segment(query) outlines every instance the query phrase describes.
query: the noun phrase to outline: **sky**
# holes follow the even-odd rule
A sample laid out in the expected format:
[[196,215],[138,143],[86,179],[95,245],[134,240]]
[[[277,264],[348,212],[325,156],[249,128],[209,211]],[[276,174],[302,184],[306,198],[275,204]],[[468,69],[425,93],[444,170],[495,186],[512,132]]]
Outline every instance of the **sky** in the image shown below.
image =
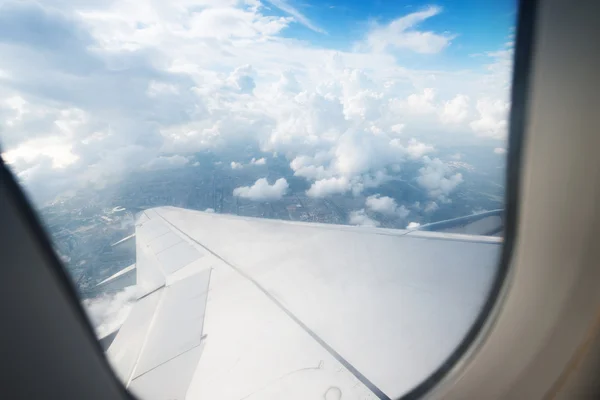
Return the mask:
[[[434,202],[446,202],[463,178],[435,155],[438,147],[449,143],[490,144],[496,149],[490,156],[502,157],[505,150],[516,2],[471,0],[426,2],[379,1],[183,0],[165,1],[149,0],[50,0],[40,3],[29,1],[0,1],[0,152],[36,201],[44,203],[80,187],[117,182],[132,171],[189,167],[194,153],[207,150],[217,153],[235,145],[251,145],[259,149],[253,160],[244,158],[223,160],[234,169],[254,163],[268,163],[269,157],[284,157],[295,174],[311,183],[306,195],[318,198],[339,194],[357,194],[382,184],[408,160],[423,163],[416,180]],[[281,198],[290,190],[286,179],[270,182],[261,177],[252,185],[235,189],[233,195],[259,201]],[[401,207],[375,197],[364,208],[381,207],[403,214]],[[368,216],[358,211],[354,218],[369,225]]]

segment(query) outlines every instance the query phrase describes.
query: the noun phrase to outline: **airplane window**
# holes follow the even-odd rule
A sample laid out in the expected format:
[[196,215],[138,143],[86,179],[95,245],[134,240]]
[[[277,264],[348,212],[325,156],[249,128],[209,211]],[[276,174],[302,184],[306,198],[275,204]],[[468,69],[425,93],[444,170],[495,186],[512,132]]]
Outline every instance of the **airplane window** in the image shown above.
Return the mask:
[[517,3],[513,0],[432,2],[379,1],[375,2],[274,0],[52,1],[7,1],[0,5],[0,154],[27,193],[77,291],[111,365],[126,387],[142,399],[399,398],[420,384],[447,360],[468,332],[486,300],[497,270],[503,241],[508,116]]

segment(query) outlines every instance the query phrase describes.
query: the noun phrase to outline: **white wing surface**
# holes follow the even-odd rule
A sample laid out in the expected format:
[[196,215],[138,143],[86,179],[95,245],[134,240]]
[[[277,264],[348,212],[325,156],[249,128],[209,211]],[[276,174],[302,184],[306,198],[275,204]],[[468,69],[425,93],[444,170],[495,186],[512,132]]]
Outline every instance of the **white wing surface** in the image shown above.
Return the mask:
[[[495,275],[501,241],[498,237],[301,223],[229,216],[167,207],[146,210],[139,219],[136,230],[138,300],[107,352],[121,379],[142,399],[334,399],[397,398],[417,385],[445,361],[470,328],[484,302]],[[487,216],[486,223],[479,222],[488,232],[499,230],[490,224],[501,224],[501,217]],[[472,232],[474,219],[462,223]]]

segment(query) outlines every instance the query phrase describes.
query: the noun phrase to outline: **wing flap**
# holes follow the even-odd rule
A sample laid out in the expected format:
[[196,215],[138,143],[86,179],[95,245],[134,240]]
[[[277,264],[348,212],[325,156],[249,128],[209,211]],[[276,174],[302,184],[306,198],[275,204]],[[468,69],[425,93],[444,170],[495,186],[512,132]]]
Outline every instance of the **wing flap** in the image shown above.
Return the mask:
[[162,294],[160,291],[156,291],[138,300],[130,312],[125,322],[107,351],[107,355],[120,379],[125,383],[129,382],[142,349],[142,345],[149,330],[152,319]]
[[152,326],[148,333],[144,347],[133,375],[134,379],[200,345],[203,329],[203,323],[206,304],[206,298],[210,276],[210,270],[204,270],[163,289],[162,297],[153,317]]
[[[121,380],[132,390],[146,399],[159,399],[182,398],[186,392],[200,356],[207,296],[211,273],[210,267],[201,263],[203,253],[192,243],[177,233],[150,209],[139,220],[136,229],[136,266],[138,299],[125,322],[107,351],[107,355]],[[174,276],[185,270],[185,274]]]

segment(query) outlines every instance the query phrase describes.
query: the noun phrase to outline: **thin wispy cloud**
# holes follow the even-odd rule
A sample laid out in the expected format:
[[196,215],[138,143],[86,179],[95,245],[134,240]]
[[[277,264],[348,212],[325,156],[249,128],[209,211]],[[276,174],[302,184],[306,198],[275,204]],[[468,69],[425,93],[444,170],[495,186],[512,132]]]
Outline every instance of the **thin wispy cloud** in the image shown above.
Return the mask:
[[268,2],[282,11],[289,14],[296,19],[299,23],[312,30],[319,33],[327,34],[327,32],[313,23],[304,15],[299,11],[287,2],[282,0],[267,0]]
[[358,48],[366,48],[378,52],[384,51],[390,48],[407,49],[422,54],[432,54],[440,52],[449,45],[456,35],[444,33],[437,33],[430,31],[422,31],[417,29],[418,25],[424,21],[441,13],[443,8],[435,6],[431,6],[423,10],[397,18],[386,25],[377,25],[368,33],[364,42],[359,44]]

